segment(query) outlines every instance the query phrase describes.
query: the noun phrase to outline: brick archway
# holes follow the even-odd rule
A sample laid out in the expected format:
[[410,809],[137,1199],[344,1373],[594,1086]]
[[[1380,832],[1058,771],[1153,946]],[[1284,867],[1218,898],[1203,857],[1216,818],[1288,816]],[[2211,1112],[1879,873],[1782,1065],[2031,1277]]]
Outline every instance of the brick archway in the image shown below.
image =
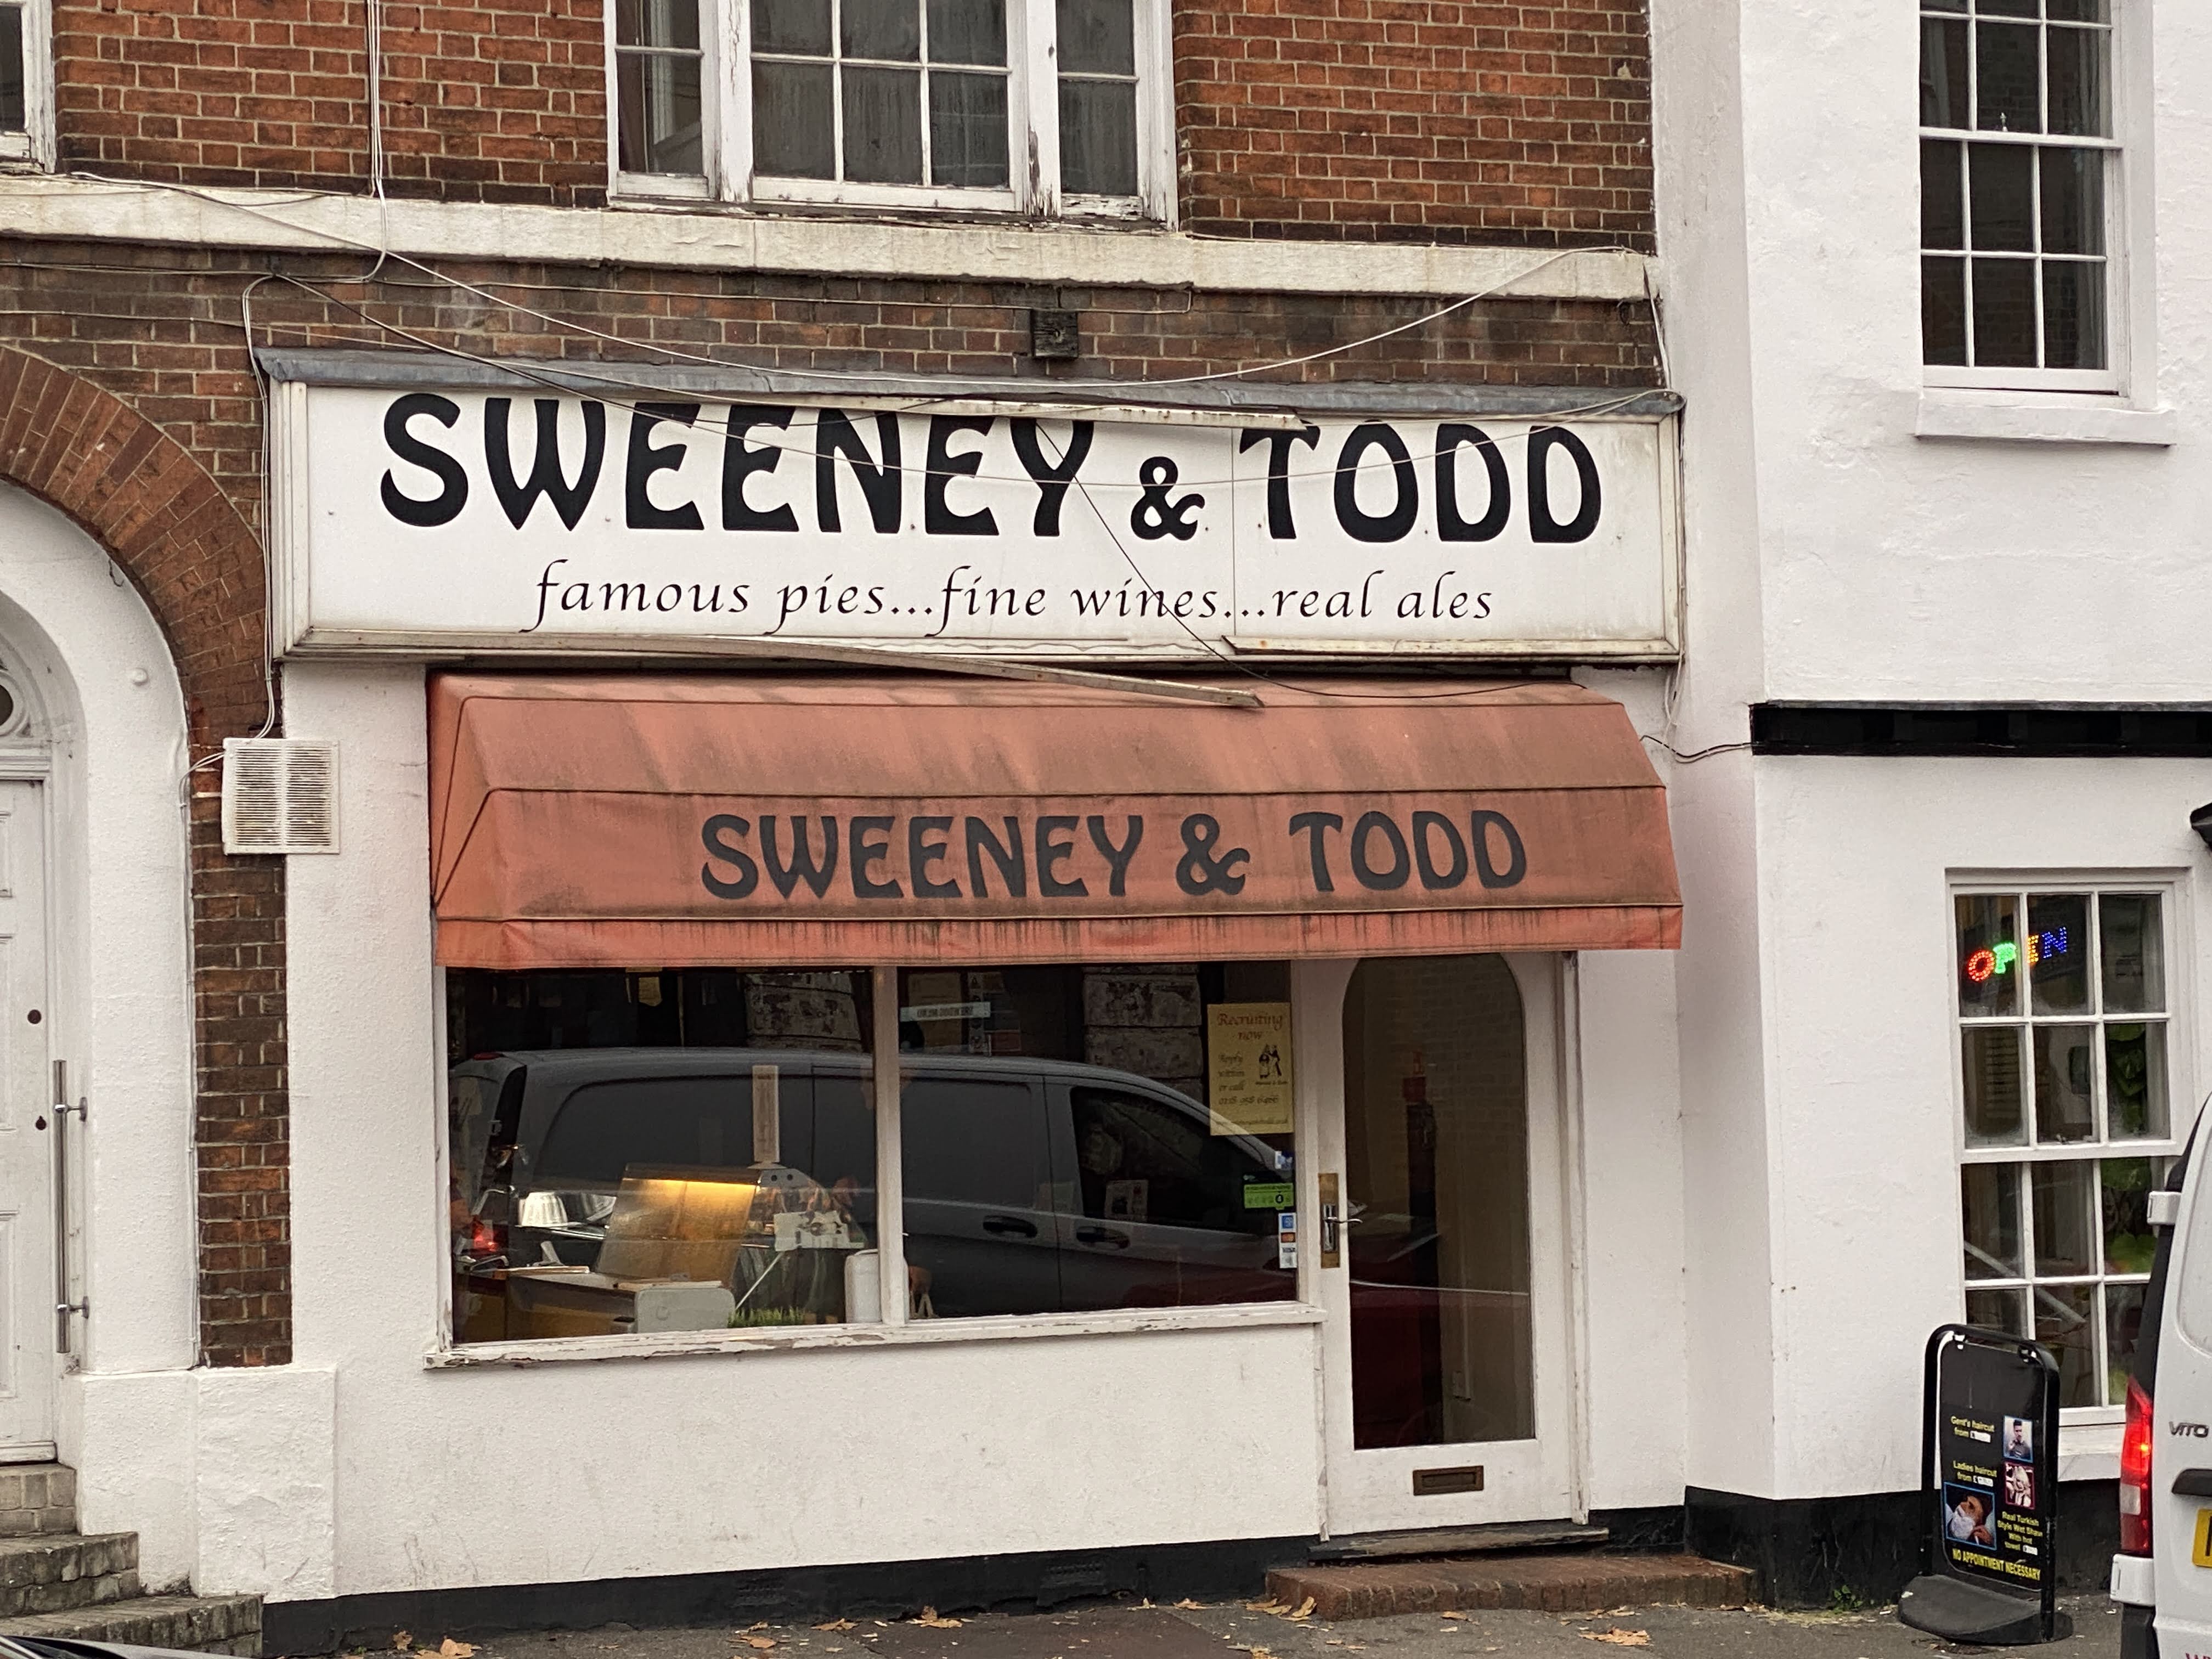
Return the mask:
[[[182,684],[194,757],[217,750],[222,738],[258,731],[266,711],[263,659],[266,582],[261,542],[234,502],[185,448],[116,395],[22,351],[0,346],[0,477],[42,498],[90,533],[142,593],[169,645]],[[284,872],[281,860],[229,860],[222,853],[217,772],[196,771],[191,817],[200,1357],[206,1364],[285,1364],[291,1357],[288,1112],[284,1042]]]

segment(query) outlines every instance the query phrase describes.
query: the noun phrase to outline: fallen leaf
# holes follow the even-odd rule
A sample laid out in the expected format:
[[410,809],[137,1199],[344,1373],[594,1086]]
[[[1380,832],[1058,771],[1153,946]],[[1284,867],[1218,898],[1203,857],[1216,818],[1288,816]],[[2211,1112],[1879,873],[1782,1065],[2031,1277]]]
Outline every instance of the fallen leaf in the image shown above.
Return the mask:
[[478,1651],[478,1645],[460,1642],[449,1637],[442,1640],[437,1651],[440,1659],[471,1659]]
[[924,1610],[911,1622],[922,1626],[934,1628],[956,1628],[960,1626],[963,1621],[957,1619],[941,1617],[933,1606],[925,1606]]
[[850,1620],[839,1619],[831,1621],[817,1625],[813,1627],[818,1631],[828,1632],[837,1632],[848,1631],[856,1627]]
[[1205,1604],[1200,1601],[1186,1598],[1173,1604],[1175,1608],[1183,1610],[1196,1610],[1203,1608]]
[[393,1635],[392,1645],[395,1650],[404,1652],[412,1650],[413,1639],[410,1632],[402,1629]]
[[740,1638],[747,1647],[757,1651],[769,1651],[778,1646],[777,1639],[772,1638],[752,1635],[744,1635]]
[[1281,1613],[1286,1610],[1286,1605],[1278,1600],[1271,1600],[1245,1603],[1247,1611],[1272,1613]]
[[1440,1617],[1447,1620],[1462,1620],[1468,1618],[1468,1614],[1462,1612],[1452,1611],[1448,1611],[1442,1613]]
[[1602,1632],[1581,1632],[1584,1638],[1599,1643],[1626,1647],[1645,1647],[1650,1645],[1650,1639],[1648,1632],[1641,1630],[1628,1630],[1616,1627]]

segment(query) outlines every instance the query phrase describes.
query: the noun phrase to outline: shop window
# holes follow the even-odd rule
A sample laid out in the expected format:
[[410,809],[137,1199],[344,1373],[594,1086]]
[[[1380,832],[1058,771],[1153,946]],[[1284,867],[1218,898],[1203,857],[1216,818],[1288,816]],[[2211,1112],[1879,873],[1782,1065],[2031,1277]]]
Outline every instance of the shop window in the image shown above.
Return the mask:
[[[1209,1098],[1208,1011],[1287,1002],[1287,973],[1274,964],[911,969],[880,981],[867,969],[447,974],[456,1335],[460,1342],[839,1322],[880,1316],[875,1066],[897,1066],[907,1318],[951,1319],[1279,1300],[1295,1295],[1295,1222],[1287,1098],[1240,1123]],[[878,983],[897,985],[895,1051],[872,1053]]]
[[2116,388],[2112,266],[2121,154],[2112,117],[2112,21],[2106,0],[1922,0],[1920,90],[1923,356],[1931,383],[2106,391]]
[[2083,886],[2060,890],[2014,890],[1960,891],[1954,898],[1960,1036],[1963,1267],[1968,1322],[2035,1338],[2060,1358],[2063,1405],[2107,1412],[2123,1406],[2153,1250],[2147,1200],[2175,1156],[2172,1066],[2181,1055],[2173,1037],[2166,943],[2169,896],[2160,891]]
[[[630,195],[701,195],[753,201],[1164,217],[1173,167],[1168,144],[1165,0],[619,0],[614,21],[614,95],[620,187]],[[717,74],[725,60],[740,72]]]

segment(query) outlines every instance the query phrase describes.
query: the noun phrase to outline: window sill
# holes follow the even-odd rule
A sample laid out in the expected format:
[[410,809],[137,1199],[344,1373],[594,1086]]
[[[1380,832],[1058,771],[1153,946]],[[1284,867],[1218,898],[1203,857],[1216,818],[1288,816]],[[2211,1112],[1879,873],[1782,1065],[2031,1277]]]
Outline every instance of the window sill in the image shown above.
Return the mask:
[[425,1369],[528,1368],[544,1364],[756,1354],[799,1350],[897,1347],[964,1342],[1308,1326],[1321,1323],[1322,1310],[1310,1304],[1286,1302],[1178,1309],[930,1320],[901,1325],[852,1325],[659,1333],[647,1335],[593,1336],[484,1343],[430,1350],[422,1357]]
[[1942,441],[2091,444],[2164,447],[2175,442],[2177,423],[2172,410],[2131,407],[2106,395],[2057,393],[1996,393],[1930,386],[1920,394],[1915,432],[1918,438]]
[[2121,1421],[2063,1424],[2059,1437],[2058,1479],[2063,1482],[2114,1480],[2118,1479],[2119,1452],[2124,1425]]

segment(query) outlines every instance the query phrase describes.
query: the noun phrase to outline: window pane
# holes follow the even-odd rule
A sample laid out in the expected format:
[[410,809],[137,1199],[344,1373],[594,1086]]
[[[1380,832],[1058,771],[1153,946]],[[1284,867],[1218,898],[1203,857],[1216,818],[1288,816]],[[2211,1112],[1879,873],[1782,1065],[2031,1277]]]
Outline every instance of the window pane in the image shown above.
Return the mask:
[[2021,1060],[2022,1028],[2015,1026],[1970,1027],[1962,1033],[1966,1142],[1970,1146],[2024,1146],[2027,1139],[2022,1112]]
[[2095,1330],[2096,1286],[2091,1285],[2039,1285],[2032,1291],[2035,1310],[2035,1338],[2051,1350],[2060,1369],[2060,1403],[2064,1408],[2102,1404],[2100,1390],[2102,1357],[2098,1352]]
[[22,131],[27,125],[25,77],[23,15],[21,6],[0,6],[0,130]]
[[2085,1025],[2038,1025],[2032,1030],[2035,1080],[2036,1137],[2039,1144],[2072,1143],[2096,1139],[2093,1075],[2096,1028]]
[[1136,87],[1131,82],[1063,81],[1060,88],[1062,185],[1066,193],[1134,196],[1138,189],[1135,119]]
[[761,173],[775,177],[828,179],[835,175],[832,70],[828,64],[798,64],[756,61],[753,67],[755,167]]
[[2113,1274],[2148,1274],[2156,1244],[2148,1218],[2148,1195],[2160,1174],[2153,1160],[2147,1158],[2105,1159],[2100,1165],[2104,1270]]
[[617,45],[628,46],[647,46],[696,50],[700,46],[698,0],[619,0],[617,9]]
[[2140,1339],[2147,1286],[2142,1284],[2109,1285],[2105,1290],[2107,1342],[2106,1364],[2106,1402],[2124,1403]]
[[1975,24],[1977,125],[1983,130],[2017,132],[2039,131],[2039,27],[1983,21]]
[[1981,367],[2036,367],[2039,360],[2035,300],[2035,266],[2032,261],[1984,259],[1974,260],[1972,273],[1973,288],[1972,310],[1975,362]]
[[2104,1006],[2106,1012],[2161,1012],[2165,1007],[2161,897],[2155,894],[2104,894],[2098,898]]
[[2104,250],[2103,152],[2050,147],[2039,150],[2043,252],[2058,253],[2101,253]]
[[933,63],[1003,65],[1006,60],[1006,34],[1003,0],[928,0],[929,58]]
[[1921,122],[1923,126],[1954,128],[1967,127],[1967,23],[1963,20],[1954,21],[1923,18],[1922,23]]
[[1977,1328],[2023,1336],[2027,1334],[2027,1323],[2022,1311],[2027,1292],[2021,1289],[1968,1291],[1966,1299],[1966,1322]]
[[701,59],[696,56],[617,52],[617,94],[619,110],[619,166],[624,172],[695,175],[702,172],[701,113]]
[[1009,182],[1006,81],[1004,76],[958,74],[933,70],[929,77],[933,182],[946,185],[1003,187]]
[[2055,133],[2109,137],[2106,91],[2108,34],[2101,29],[2050,28],[2047,33],[2050,131]]
[[2039,16],[2039,0],[1979,0],[1975,9],[1982,16],[1997,16],[2033,18]]
[[2104,1028],[2109,1136],[2115,1139],[2164,1139],[2169,1134],[2166,1063],[2166,1028],[2163,1024],[2113,1024]]
[[[468,1341],[836,1322],[872,1316],[877,1171],[869,1058],[859,1047],[869,1016],[866,970],[831,969],[767,975],[729,971],[451,975],[453,1035],[461,1052],[484,1055],[454,1066],[450,1081],[455,1336]],[[735,1046],[681,1047],[686,1030],[733,1038]]]
[[1923,260],[1923,361],[1928,363],[1963,365],[1966,362],[1966,336],[1965,261],[1960,258],[1927,258]]
[[847,69],[842,72],[845,177],[860,182],[917,184],[923,181],[919,72],[885,69]]
[[921,55],[920,16],[916,0],[842,0],[841,16],[842,52],[846,57],[919,62]]
[[1961,145],[1953,142],[1924,139],[1921,145],[1922,239],[1923,248],[1957,249],[1964,247],[1964,213]]
[[1963,14],[1968,10],[1967,0],[1923,0],[1921,9],[1924,12],[1957,13]]
[[2104,283],[2106,266],[2100,262],[2051,263],[2043,267],[2045,304],[2045,362],[2047,368],[2096,370],[2106,367]]
[[2028,938],[2027,942],[2033,1013],[2042,1015],[2087,1012],[2091,1005],[2089,957],[2088,896],[2081,894],[2031,895],[2028,901]]
[[2101,22],[2109,21],[2106,0],[2048,0],[2045,15],[2055,20]]
[[753,52],[826,56],[830,52],[830,14],[829,0],[752,0]]
[[[1287,1001],[1287,972],[1279,964],[1053,966],[902,970],[899,977],[908,1250],[923,1317],[1288,1298],[1296,1293],[1295,1215],[1290,1134],[1267,1124],[1249,1133],[1221,1121],[1208,1105],[1209,1011],[1222,1003]],[[1287,1109],[1287,1072],[1278,1079]]]
[[2035,1273],[2042,1277],[2086,1276],[2098,1273],[2100,1255],[2095,1247],[2093,1218],[2094,1162],[2072,1161],[2030,1164],[2035,1237]]
[[2017,1279],[2024,1276],[2019,1212],[2019,1165],[1977,1164],[1962,1166],[1961,1177],[1965,1246],[1965,1273],[1967,1279]]
[[2020,1012],[2017,993],[2021,978],[2018,957],[2015,897],[2007,895],[1960,895],[1954,902],[1960,969],[1959,992],[1960,1012],[1966,1016],[2010,1015]]
[[901,1100],[906,1245],[915,1312],[948,1317],[1057,1311],[1061,1307],[1059,1254],[1052,1182],[1046,1098],[1042,1075],[1012,1078],[963,1071],[956,1060],[901,1062],[908,1073]]
[[1134,75],[1133,0],[1057,0],[1058,52],[1061,73],[1075,75]]
[[2032,251],[2034,246],[2033,148],[2026,145],[1970,144],[1969,148],[1973,246],[1979,251]]

